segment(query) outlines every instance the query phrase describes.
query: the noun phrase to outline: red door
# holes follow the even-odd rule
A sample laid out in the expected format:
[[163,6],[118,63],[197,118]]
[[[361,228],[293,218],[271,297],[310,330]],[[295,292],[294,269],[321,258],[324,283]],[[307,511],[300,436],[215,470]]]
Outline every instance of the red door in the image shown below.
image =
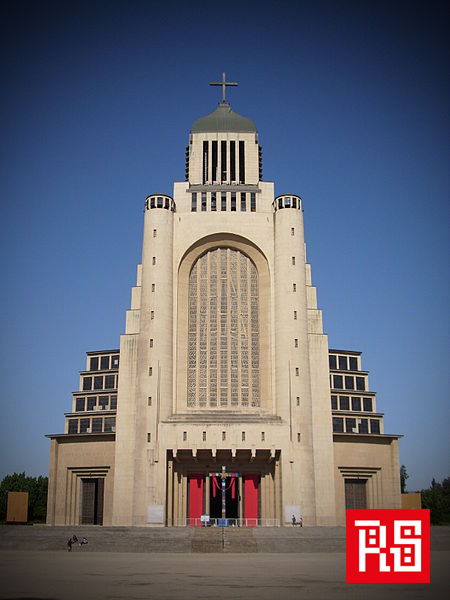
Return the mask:
[[203,513],[203,484],[204,476],[201,474],[189,474],[189,526],[201,526],[200,517]]
[[256,526],[258,518],[258,494],[259,474],[246,474],[243,476],[244,482],[244,492],[245,496],[244,507],[245,526]]

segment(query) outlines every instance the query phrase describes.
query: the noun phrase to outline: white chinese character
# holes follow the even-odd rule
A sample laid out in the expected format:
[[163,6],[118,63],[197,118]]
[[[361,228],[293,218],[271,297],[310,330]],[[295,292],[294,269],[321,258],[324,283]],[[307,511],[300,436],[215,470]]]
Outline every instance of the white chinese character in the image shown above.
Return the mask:
[[[394,545],[402,547],[394,547],[390,548],[390,552],[394,555],[394,571],[399,572],[421,572],[421,538],[417,537],[413,539],[412,535],[421,536],[421,520],[394,520]],[[414,547],[414,558],[411,556],[404,557],[404,563],[410,563],[407,565],[401,563],[402,548],[404,553],[411,555],[412,551],[412,547]],[[409,528],[404,530],[403,537],[401,529],[406,526]]]
[[[382,551],[382,549],[386,549],[386,526],[382,526],[379,520],[362,520],[358,521],[355,521],[355,526],[363,528],[359,530],[359,572],[366,572],[366,556],[369,554],[379,554],[379,568],[380,572],[389,572],[390,568],[386,562],[386,551]],[[377,546],[377,529],[379,533],[379,543]],[[366,527],[372,528],[367,531]]]

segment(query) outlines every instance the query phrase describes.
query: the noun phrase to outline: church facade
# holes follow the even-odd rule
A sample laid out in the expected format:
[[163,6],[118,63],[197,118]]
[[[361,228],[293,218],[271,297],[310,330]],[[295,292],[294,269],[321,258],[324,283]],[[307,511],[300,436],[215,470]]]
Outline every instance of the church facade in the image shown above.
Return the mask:
[[47,523],[56,525],[90,523],[127,526],[177,526],[215,524],[278,526],[301,521],[305,526],[345,524],[345,508],[401,508],[398,450],[398,435],[387,435],[358,352],[329,348],[306,256],[301,197],[295,194],[274,195],[274,183],[262,181],[261,149],[254,122],[233,112],[224,98],[215,111],[193,123],[186,152],[186,180],[174,184],[173,196],[154,194],[146,198],[142,255],[119,349],[90,352],[62,434],[48,435],[51,440]]

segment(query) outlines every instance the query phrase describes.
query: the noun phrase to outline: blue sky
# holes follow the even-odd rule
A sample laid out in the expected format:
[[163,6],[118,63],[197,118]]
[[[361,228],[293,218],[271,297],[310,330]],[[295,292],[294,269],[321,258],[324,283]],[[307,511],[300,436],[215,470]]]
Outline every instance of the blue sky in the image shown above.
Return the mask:
[[211,3],[92,2],[2,2],[1,221],[1,314],[0,477],[17,470],[34,476],[48,473],[49,443],[44,434],[60,433],[88,350],[118,348],[141,248],[145,195],[156,192],[172,193],[173,181],[184,180],[184,152],[192,122],[215,109],[221,90],[207,86],[225,70],[229,79],[240,83],[227,94],[234,110],[255,120],[263,149],[263,177],[275,183],[276,193],[299,193],[303,199],[307,250],[330,347],[360,350],[379,409],[385,413],[385,432],[403,434],[399,454],[409,473],[408,490],[415,490],[450,475],[449,408],[449,110],[448,21],[445,2],[303,1]]

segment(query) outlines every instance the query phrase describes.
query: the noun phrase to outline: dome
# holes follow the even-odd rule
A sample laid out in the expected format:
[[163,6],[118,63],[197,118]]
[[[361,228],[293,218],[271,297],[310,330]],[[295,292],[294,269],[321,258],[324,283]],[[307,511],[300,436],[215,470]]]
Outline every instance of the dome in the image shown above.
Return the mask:
[[230,106],[227,102],[223,102],[218,105],[215,111],[195,121],[191,129],[191,133],[220,132],[235,132],[256,133],[256,127],[253,121],[232,111]]

